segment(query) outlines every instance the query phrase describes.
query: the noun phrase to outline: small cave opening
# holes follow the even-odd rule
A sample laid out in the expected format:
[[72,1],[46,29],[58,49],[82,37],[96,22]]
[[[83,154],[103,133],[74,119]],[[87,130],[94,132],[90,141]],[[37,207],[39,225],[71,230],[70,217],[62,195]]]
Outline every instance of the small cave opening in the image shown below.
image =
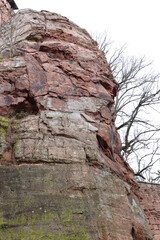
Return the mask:
[[58,48],[53,46],[52,48],[51,48],[47,46],[43,46],[44,45],[40,46],[40,47],[39,51],[44,52],[46,52],[49,57],[53,59],[67,60],[72,61],[73,61],[73,56],[72,52],[65,49],[56,49]]
[[96,134],[97,140],[99,145],[103,152],[104,151],[105,152],[108,148],[108,144],[106,142],[101,136],[97,134],[97,136]]
[[111,90],[111,87],[109,83],[108,82],[100,81],[100,84],[107,90]]
[[131,235],[133,239],[134,240],[135,240],[135,231],[134,227],[132,227],[131,231]]
[[39,111],[39,109],[36,102],[34,98],[30,96],[28,96],[25,100],[24,102],[19,103],[15,106],[14,107],[14,114],[18,119],[23,118],[29,115],[37,115]]

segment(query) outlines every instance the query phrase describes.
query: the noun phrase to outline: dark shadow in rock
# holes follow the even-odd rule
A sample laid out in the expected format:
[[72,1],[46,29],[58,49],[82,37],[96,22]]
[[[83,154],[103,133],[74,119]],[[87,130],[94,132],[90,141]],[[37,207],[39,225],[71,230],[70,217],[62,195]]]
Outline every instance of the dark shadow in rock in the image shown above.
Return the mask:
[[14,107],[14,114],[18,120],[19,119],[20,119],[32,114],[37,115],[39,111],[37,104],[33,97],[28,96],[25,101],[20,103]]

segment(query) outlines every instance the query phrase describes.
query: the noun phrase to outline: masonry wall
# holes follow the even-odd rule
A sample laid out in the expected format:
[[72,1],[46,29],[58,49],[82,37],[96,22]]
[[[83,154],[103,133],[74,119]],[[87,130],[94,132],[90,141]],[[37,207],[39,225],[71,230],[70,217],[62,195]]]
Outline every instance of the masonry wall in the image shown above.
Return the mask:
[[142,207],[144,211],[150,226],[151,230],[153,234],[153,240],[159,240],[160,238],[160,184],[156,184],[140,183],[140,192],[141,196],[140,200],[141,206]]

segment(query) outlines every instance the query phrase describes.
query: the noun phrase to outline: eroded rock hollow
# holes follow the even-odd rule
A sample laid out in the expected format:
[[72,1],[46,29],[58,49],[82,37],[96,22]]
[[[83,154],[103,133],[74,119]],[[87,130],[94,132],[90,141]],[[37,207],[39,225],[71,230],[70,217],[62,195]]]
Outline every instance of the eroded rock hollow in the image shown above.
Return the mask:
[[121,156],[121,143],[115,128],[114,98],[117,92],[117,85],[113,78],[112,74],[104,55],[98,48],[96,43],[87,32],[65,18],[57,14],[44,11],[38,12],[31,10],[21,10],[6,23],[0,27],[0,156],[0,239],[32,239],[95,240],[148,240],[152,238],[145,216],[139,205],[136,193],[137,184],[133,179],[133,173]]

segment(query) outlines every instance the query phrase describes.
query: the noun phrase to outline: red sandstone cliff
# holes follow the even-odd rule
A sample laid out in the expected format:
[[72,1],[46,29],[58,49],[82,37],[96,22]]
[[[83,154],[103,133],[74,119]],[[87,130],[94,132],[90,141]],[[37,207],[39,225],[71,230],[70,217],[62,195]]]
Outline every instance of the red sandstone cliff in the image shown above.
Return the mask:
[[138,199],[134,194],[137,185],[133,178],[133,173],[121,156],[121,143],[115,128],[114,117],[114,97],[117,91],[117,86],[104,55],[98,48],[96,42],[92,40],[87,32],[60,15],[44,11],[40,12],[29,10],[24,10],[18,12],[9,22],[0,27],[0,150],[0,175],[1,179],[0,186],[0,238],[5,239],[28,239],[64,239],[85,240],[89,239],[114,240],[146,240],[152,239],[144,214],[139,205]]
[[[31,11],[21,11],[9,23],[2,27],[0,43],[0,58],[6,60],[0,62],[1,73],[0,78],[1,79],[0,114],[7,117],[12,115],[14,119],[22,111],[29,115],[35,113],[35,122],[40,115],[41,119],[40,124],[48,127],[53,126],[52,120],[52,116],[48,117],[48,111],[50,115],[57,115],[57,122],[61,125],[61,119],[68,124],[66,129],[59,131],[56,126],[55,134],[67,135],[72,141],[72,138],[81,139],[77,151],[81,144],[86,146],[81,152],[81,157],[87,158],[89,164],[99,168],[103,168],[107,166],[121,178],[133,183],[133,172],[123,160],[121,156],[121,145],[119,137],[115,129],[114,118],[114,97],[117,91],[117,87],[103,53],[97,49],[97,45],[90,37],[86,31],[71,23],[67,19],[55,14],[45,12],[39,13]],[[36,156],[33,158],[17,151],[15,161],[19,163],[26,161],[36,162],[40,158]],[[47,154],[44,161],[51,161]],[[72,120],[74,121],[74,125],[69,127]],[[28,143],[31,147],[35,144]],[[9,160],[13,163],[13,158]],[[67,159],[69,157],[64,153]]]

